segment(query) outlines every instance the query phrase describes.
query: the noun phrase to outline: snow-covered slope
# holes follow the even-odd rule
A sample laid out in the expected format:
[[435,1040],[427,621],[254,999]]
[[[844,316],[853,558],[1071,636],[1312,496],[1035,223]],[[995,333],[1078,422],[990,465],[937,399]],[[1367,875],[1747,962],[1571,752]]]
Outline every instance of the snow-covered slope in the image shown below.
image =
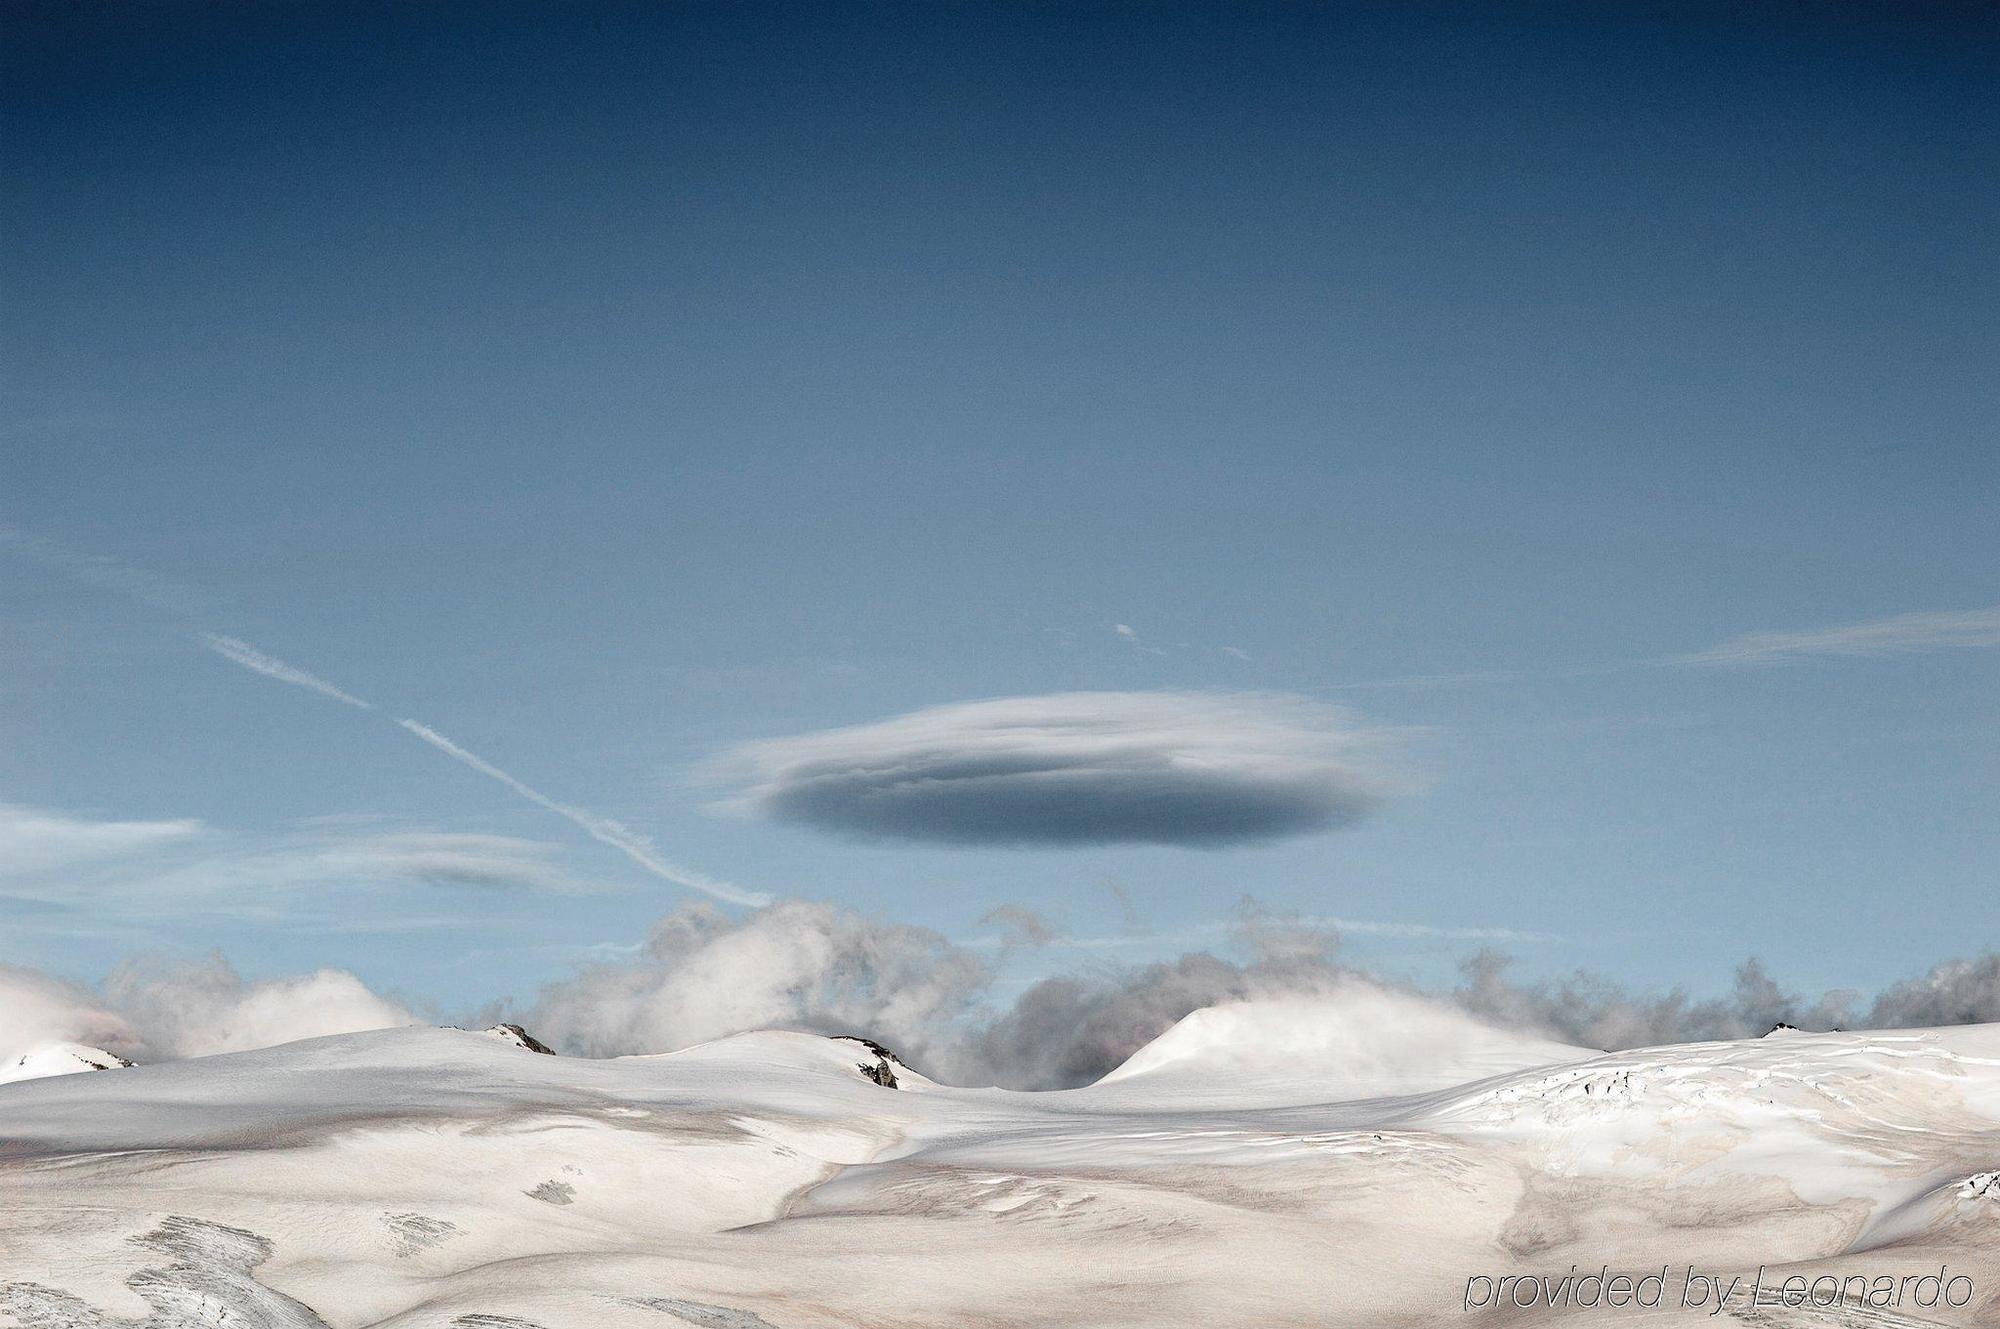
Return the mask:
[[1498,1074],[1599,1055],[1595,1050],[1569,1046],[1529,1034],[1497,1028],[1447,1005],[1414,1002],[1404,995],[1356,979],[1322,996],[1238,1003],[1194,1011],[1099,1082],[1099,1089],[1122,1084],[1138,1101],[1191,1100],[1236,1106],[1337,1101],[1415,1094]]
[[0,1062],[0,1084],[92,1071],[128,1068],[132,1063],[108,1051],[79,1043],[55,1042],[40,1045]]
[[1390,994],[1336,993],[1329,1005],[1246,1005],[1192,1016],[1096,1088],[1041,1095],[944,1087],[862,1041],[777,1032],[742,1035],[673,1054],[597,1061],[528,1054],[518,1039],[456,1030],[398,1029],[106,1074],[39,1079],[0,1087],[0,1323],[25,1329],[372,1326],[397,1329],[775,1329],[994,1326],[1368,1326],[1628,1324],[1617,1312],[1467,1307],[1468,1278],[1586,1268],[1789,1276],[1966,1273],[1977,1293],[1962,1306],[1873,1309],[1865,1320],[1800,1308],[1731,1306],[1736,1324],[2000,1324],[2000,1027],[1787,1037],[1604,1055],[1523,1038]]

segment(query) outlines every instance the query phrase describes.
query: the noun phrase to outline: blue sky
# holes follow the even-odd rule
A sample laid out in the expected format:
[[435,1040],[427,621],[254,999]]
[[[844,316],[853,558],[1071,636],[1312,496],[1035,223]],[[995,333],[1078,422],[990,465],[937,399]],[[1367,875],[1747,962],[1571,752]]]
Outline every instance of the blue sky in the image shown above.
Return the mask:
[[[1748,953],[1797,986],[1872,986],[1995,940],[2000,460],[1993,435],[2000,236],[1995,20],[1974,7],[851,7],[22,7],[6,17],[0,404],[0,802],[17,809],[0,925],[10,961],[91,977],[136,948],[223,949],[249,973],[331,964],[447,1008],[534,986],[624,945],[691,893],[393,722],[419,721],[558,804],[647,837],[664,860],[749,892],[810,897],[979,939],[997,905],[1026,905],[1093,943],[1020,956],[1020,974],[1208,946],[1238,900],[1350,922],[1349,950],[1385,970],[1433,980],[1494,931],[1528,973],[1591,966],[1643,984],[1719,985]],[[721,791],[698,774],[738,746],[982,700],[1083,692],[1302,697],[1393,751],[1393,786],[1347,823],[1208,845],[860,838]],[[375,705],[367,712],[222,659],[200,634],[230,636]],[[1803,639],[1701,655],[1760,632]]]

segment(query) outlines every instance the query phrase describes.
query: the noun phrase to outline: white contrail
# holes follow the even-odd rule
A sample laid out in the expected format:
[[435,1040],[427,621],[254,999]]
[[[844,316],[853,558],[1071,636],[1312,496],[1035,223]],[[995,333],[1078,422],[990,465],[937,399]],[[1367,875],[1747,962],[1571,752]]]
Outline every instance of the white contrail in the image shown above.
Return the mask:
[[236,638],[203,632],[198,639],[211,651],[247,669],[282,682],[305,688],[362,710],[375,710],[373,705],[304,670],[292,666]]
[[729,902],[749,906],[770,905],[772,897],[760,892],[748,891],[660,859],[651,840],[618,822],[557,801],[536,790],[425,725],[409,719],[397,719],[399,725],[417,737],[474,770],[498,782],[525,799],[572,822],[592,838],[619,851],[647,871],[671,883],[702,891]]
[[[674,884],[701,891],[726,901],[752,907],[771,903],[768,895],[747,891],[661,859],[650,839],[618,822],[554,800],[426,726],[409,719],[398,719],[397,724],[428,744],[503,785],[525,799],[572,822],[592,838],[619,851],[648,872]],[[240,666],[279,681],[302,687],[360,709],[374,711],[374,705],[342,690],[327,681],[265,653],[237,638],[205,633],[199,639],[209,649]]]

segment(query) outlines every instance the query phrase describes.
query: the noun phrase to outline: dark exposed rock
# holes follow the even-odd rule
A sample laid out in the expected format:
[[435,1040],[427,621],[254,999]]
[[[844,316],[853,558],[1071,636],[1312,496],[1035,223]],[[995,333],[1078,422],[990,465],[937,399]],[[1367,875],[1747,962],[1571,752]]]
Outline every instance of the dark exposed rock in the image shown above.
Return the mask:
[[882,1087],[894,1089],[899,1087],[895,1069],[904,1065],[892,1052],[882,1045],[870,1039],[856,1036],[837,1036],[843,1041],[857,1042],[876,1056],[874,1064],[860,1063],[856,1069],[866,1078]]

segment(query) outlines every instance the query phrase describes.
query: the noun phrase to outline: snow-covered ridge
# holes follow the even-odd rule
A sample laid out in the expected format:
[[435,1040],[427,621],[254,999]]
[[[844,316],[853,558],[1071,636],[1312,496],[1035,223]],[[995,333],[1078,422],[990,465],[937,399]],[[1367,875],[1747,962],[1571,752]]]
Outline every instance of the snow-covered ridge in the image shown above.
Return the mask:
[[400,1028],[100,1075],[69,1075],[0,1087],[0,1327],[107,1329],[149,1311],[148,1329],[249,1325],[273,1329],[639,1329],[691,1324],[739,1329],[885,1329],[1086,1324],[1096,1328],[1485,1325],[1461,1308],[1466,1276],[1511,1265],[1797,1273],[1950,1268],[1973,1277],[1982,1300],[1922,1323],[2000,1324],[2000,1026],[1785,1037],[1600,1054],[1411,1008],[1395,994],[1355,989],[1310,1004],[1246,1003],[1193,1015],[1096,1087],[1041,1095],[938,1085],[868,1040],[766,1030],[662,1055],[597,1060],[536,1054],[528,1032]]
[[481,1031],[485,1035],[504,1044],[542,1055],[555,1055],[554,1050],[537,1039],[520,1025],[512,1023],[500,1023]]

